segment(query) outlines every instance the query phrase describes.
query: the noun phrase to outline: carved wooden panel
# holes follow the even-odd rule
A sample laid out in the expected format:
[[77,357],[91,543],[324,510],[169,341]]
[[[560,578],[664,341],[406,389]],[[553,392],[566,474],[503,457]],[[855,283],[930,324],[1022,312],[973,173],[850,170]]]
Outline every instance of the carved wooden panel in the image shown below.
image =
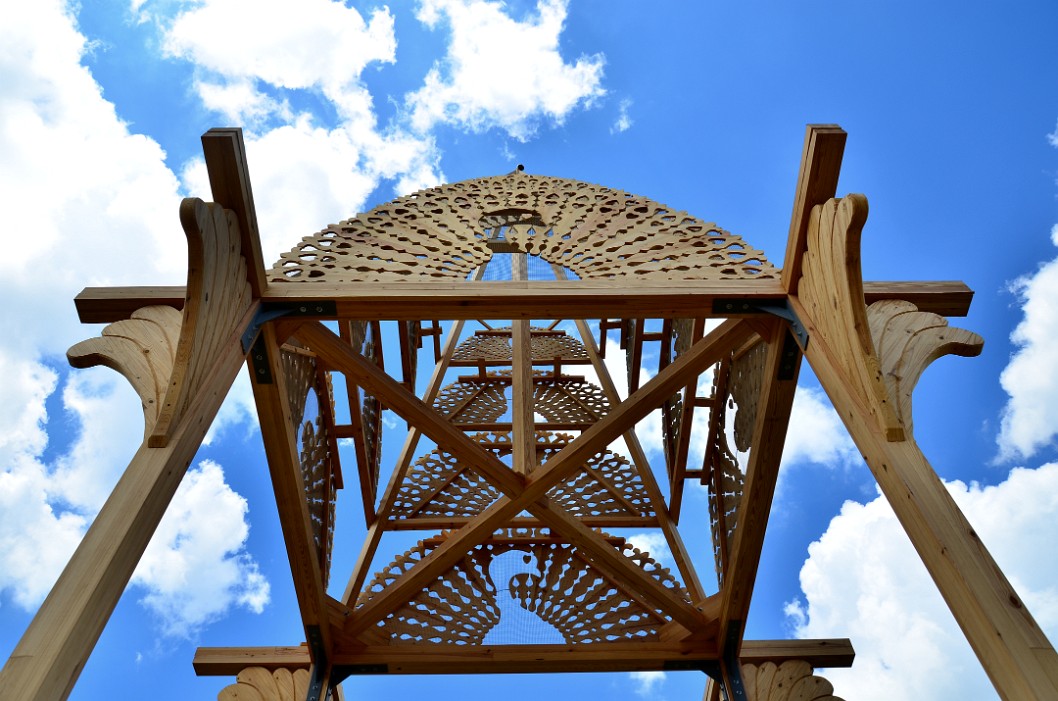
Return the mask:
[[328,283],[447,279],[467,279],[474,269],[492,256],[487,242],[501,220],[505,243],[569,269],[581,278],[619,278],[676,280],[775,277],[778,273],[759,250],[749,247],[741,238],[716,226],[648,199],[588,183],[516,172],[508,175],[470,180],[420,191],[392,201],[308,237],[280,259],[270,272],[272,281],[320,281]]
[[812,666],[807,662],[800,660],[787,660],[778,665],[773,662],[766,662],[759,664],[741,664],[741,672],[747,698],[752,700],[781,701],[842,701],[839,697],[833,696],[833,686],[825,678],[814,675]]
[[263,667],[248,667],[239,672],[236,683],[226,687],[219,692],[217,697],[218,701],[291,701],[307,698],[310,681],[309,670],[280,668],[271,671]]
[[[603,576],[579,554],[574,546],[553,539],[546,531],[531,529],[506,529],[474,548],[457,564],[379,624],[376,630],[395,644],[440,644],[479,645],[507,617],[520,617],[528,611],[536,621],[518,636],[502,640],[496,644],[531,644],[558,634],[566,644],[658,639],[658,631],[668,620],[663,614],[636,604],[636,598]],[[358,605],[366,603],[409,570],[446,536],[420,544],[398,557],[375,577],[360,597]],[[649,556],[618,538],[614,546],[650,575],[688,601],[688,596],[674,577]],[[513,552],[521,570],[498,581],[493,562]]]
[[316,552],[326,586],[329,576],[334,533],[333,528],[336,504],[336,480],[337,456],[330,433],[327,408],[333,401],[331,386],[326,376],[318,369],[316,357],[298,348],[285,347],[281,352],[293,428],[297,441],[302,477]]
[[731,551],[738,522],[738,515],[744,487],[744,475],[736,457],[729,446],[725,428],[730,396],[723,390],[729,384],[731,362],[725,361],[718,366],[714,374],[714,400],[710,424],[714,429],[709,437],[703,468],[706,472],[709,491],[709,512],[715,562],[719,584],[723,585],[727,554]]
[[[467,518],[478,515],[500,497],[500,492],[472,470],[460,464],[457,459],[444,450],[436,449],[416,460],[400,485],[391,516],[392,521],[413,519],[417,517],[444,517]],[[617,453],[607,450],[596,455],[567,480],[549,490],[548,497],[575,516],[622,516],[652,518],[655,514],[640,476],[631,463]],[[537,456],[542,465],[573,437],[565,434],[537,431]],[[509,432],[475,434],[470,437],[501,458],[509,456],[512,450]]]
[[469,337],[458,346],[453,355],[452,360],[456,362],[467,361],[505,362],[510,363],[512,359],[512,350],[510,336],[501,336],[491,335],[474,335]]
[[460,423],[491,423],[500,419],[508,410],[509,402],[505,394],[510,382],[497,379],[493,381],[473,382],[459,382],[448,385],[441,390],[432,405],[445,417]]
[[727,386],[729,396],[734,403],[736,408],[733,423],[733,432],[735,447],[740,452],[747,452],[751,448],[754,428],[756,424],[758,406],[763,380],[763,376],[767,354],[767,343],[760,342],[732,360]]
[[555,423],[593,423],[607,414],[611,408],[608,400],[600,387],[588,382],[542,382],[538,380],[534,386],[534,411],[544,417],[547,421]]

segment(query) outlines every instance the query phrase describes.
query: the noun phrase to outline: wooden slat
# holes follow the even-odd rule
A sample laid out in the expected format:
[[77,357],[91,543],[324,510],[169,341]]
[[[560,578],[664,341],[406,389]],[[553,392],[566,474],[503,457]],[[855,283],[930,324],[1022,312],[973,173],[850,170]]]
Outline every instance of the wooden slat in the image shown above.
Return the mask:
[[[337,650],[335,663],[338,668],[360,667],[390,674],[451,673],[491,673],[521,671],[544,672],[577,671],[658,671],[676,668],[682,663],[715,660],[718,652],[714,644],[708,641],[666,643],[643,642],[594,644],[589,646],[549,645],[503,645],[484,649],[450,645],[410,646],[373,646],[358,650]],[[310,662],[306,646],[225,648],[201,647],[196,650],[193,665],[198,676],[232,676],[248,666],[258,666],[268,670],[308,668]],[[802,640],[753,640],[744,642],[742,657],[744,663],[782,662],[788,660],[804,660],[816,668],[851,667],[855,654],[849,639],[806,639]],[[571,665],[560,669],[559,664]]]
[[[427,530],[434,531],[460,528],[472,521],[471,517],[418,516],[388,521],[386,530],[400,531],[409,530]],[[577,518],[589,527],[606,529],[623,528],[651,528],[658,527],[658,519],[654,517],[624,516],[586,516]],[[518,527],[538,527],[546,524],[534,517],[516,517],[511,520],[511,525]]]
[[784,288],[792,294],[796,294],[801,274],[801,256],[804,252],[809,216],[813,207],[835,196],[847,134],[837,125],[808,125],[796,188],[788,242],[781,275]]
[[254,298],[260,298],[267,287],[267,283],[260,243],[260,237],[245,151],[242,130],[237,128],[214,128],[206,132],[201,138],[203,151],[214,202],[234,212],[238,220],[242,241],[242,250],[247,262],[248,276]]
[[[695,600],[704,598],[704,591],[685,545],[668,510],[655,478],[648,459],[639,441],[634,427],[623,434],[626,446],[643,483],[658,519],[658,525],[662,530],[674,561],[686,587]],[[582,320],[575,320],[583,344],[591,360],[604,393],[612,406],[617,406],[621,400],[600,352],[586,322]],[[560,270],[557,266],[553,266],[557,275]]]
[[[707,282],[681,281],[678,285],[630,286],[626,288],[600,287],[581,280],[560,288],[546,282],[514,283],[490,282],[489,294],[503,294],[492,301],[465,282],[437,285],[424,283],[353,284],[340,287],[293,283],[273,286],[262,301],[319,300],[348,300],[340,306],[338,316],[344,318],[419,319],[427,306],[432,316],[445,319],[528,318],[615,318],[639,313],[654,314],[661,308],[675,316],[709,316],[714,298],[786,299],[779,280],[752,280],[748,281]],[[129,317],[139,307],[162,304],[181,309],[184,302],[184,287],[85,287],[74,300],[81,323],[108,323]],[[864,282],[864,293],[868,304],[881,299],[903,299],[915,303],[920,309],[950,317],[966,316],[974,292],[960,281],[907,281],[903,282]],[[564,295],[570,295],[571,307],[562,307]]]

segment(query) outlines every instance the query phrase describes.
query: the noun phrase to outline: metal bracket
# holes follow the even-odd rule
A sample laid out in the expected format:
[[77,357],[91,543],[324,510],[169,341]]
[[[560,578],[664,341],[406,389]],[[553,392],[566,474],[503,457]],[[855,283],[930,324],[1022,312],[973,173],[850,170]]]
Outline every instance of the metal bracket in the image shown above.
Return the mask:
[[336,301],[331,300],[324,300],[312,302],[269,302],[263,303],[244,333],[242,337],[242,343],[243,351],[248,353],[254,345],[262,326],[266,323],[275,319],[288,316],[299,317],[330,318],[337,317]]
[[306,626],[307,641],[312,653],[313,663],[306,701],[320,701],[329,695],[329,689],[323,689],[327,674],[326,670],[328,663],[322,640],[320,627],[316,625]]
[[714,315],[723,316],[729,314],[743,314],[766,313],[783,319],[789,323],[792,332],[802,352],[807,349],[809,341],[809,334],[801,321],[793,311],[786,299],[728,299],[714,299],[713,310]]
[[722,684],[727,701],[749,701],[741,674],[741,670],[738,657],[736,653],[741,637],[742,621],[731,620],[726,643],[724,648],[723,663],[726,670],[726,677],[730,684]]

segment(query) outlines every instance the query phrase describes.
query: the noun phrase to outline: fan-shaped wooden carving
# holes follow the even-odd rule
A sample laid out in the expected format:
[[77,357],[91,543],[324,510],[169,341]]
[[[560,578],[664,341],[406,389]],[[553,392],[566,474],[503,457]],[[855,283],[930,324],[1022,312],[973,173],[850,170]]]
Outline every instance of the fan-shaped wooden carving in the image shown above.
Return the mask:
[[487,240],[500,230],[505,243],[571,270],[582,279],[607,278],[692,280],[775,277],[777,272],[759,250],[749,247],[741,238],[711,224],[642,197],[588,183],[516,172],[508,175],[470,180],[425,190],[392,201],[308,237],[280,259],[270,272],[272,281],[320,281],[330,283],[466,278],[492,255]]
[[813,669],[809,663],[801,660],[787,660],[778,665],[772,662],[766,662],[759,664],[741,664],[741,672],[748,699],[772,701],[843,701],[839,697],[833,696],[833,686],[825,678],[813,675]]
[[[558,630],[568,644],[629,640],[656,640],[659,628],[668,622],[667,616],[640,603],[638,598],[603,576],[569,544],[554,539],[545,531],[513,528],[498,532],[492,539],[475,547],[457,564],[379,624],[377,631],[394,644],[440,644],[479,645],[502,618],[496,602],[498,585],[508,589],[523,609],[535,613],[543,630]],[[424,541],[398,557],[375,577],[359,598],[358,605],[366,603],[407,572],[448,534],[442,534],[438,540]],[[649,556],[621,539],[610,539],[614,546],[659,582],[689,601],[687,593],[672,575]],[[523,551],[528,562],[535,563],[535,570],[514,576],[509,582],[495,582],[489,572],[493,559],[509,551]],[[517,642],[532,645],[533,638]]]

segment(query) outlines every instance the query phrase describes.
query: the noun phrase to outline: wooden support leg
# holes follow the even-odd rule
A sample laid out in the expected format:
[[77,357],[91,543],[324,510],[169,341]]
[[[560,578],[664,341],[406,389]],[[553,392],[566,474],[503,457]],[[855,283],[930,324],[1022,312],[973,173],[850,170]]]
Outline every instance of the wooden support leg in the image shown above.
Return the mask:
[[917,446],[912,435],[911,394],[923,369],[934,359],[947,353],[975,355],[984,343],[977,335],[947,326],[946,320],[903,302],[882,301],[865,308],[859,260],[859,239],[867,214],[867,200],[861,195],[852,195],[812,208],[797,296],[791,298],[791,307],[807,328],[810,339],[805,354],[916,549],[999,694],[1006,700],[1058,699],[1058,655]]
[[237,336],[223,349],[202,389],[163,448],[150,448],[146,438],[55,585],[31,623],[0,674],[0,690],[5,701],[54,701],[68,696],[218,410],[244,359]]

